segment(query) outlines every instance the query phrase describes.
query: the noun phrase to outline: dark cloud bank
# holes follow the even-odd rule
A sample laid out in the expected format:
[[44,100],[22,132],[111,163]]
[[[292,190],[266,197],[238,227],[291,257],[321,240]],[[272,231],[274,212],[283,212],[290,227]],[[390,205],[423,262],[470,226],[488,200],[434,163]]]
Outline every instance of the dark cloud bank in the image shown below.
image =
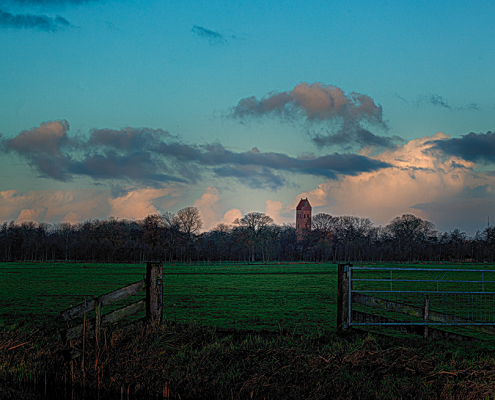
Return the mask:
[[427,144],[434,144],[434,146],[430,148],[430,151],[438,150],[448,155],[459,157],[467,161],[489,163],[495,163],[495,132],[489,132],[483,133],[476,133],[472,132],[459,138],[453,138],[445,140],[437,140],[428,142]]
[[[37,11],[56,10],[62,10],[69,6],[78,6],[89,3],[102,3],[106,0],[0,0],[0,28],[21,29],[29,29],[48,32],[56,32],[67,28],[73,26],[68,20],[61,16],[49,16],[44,14],[32,13],[33,9]],[[10,10],[13,6],[16,9],[28,10],[30,12],[14,13]]]
[[276,117],[289,121],[302,120],[313,126],[317,124],[321,127],[319,132],[310,132],[311,139],[317,147],[338,146],[348,149],[356,146],[361,148],[371,146],[385,148],[392,147],[403,141],[400,137],[377,136],[368,129],[372,127],[386,131],[388,126],[383,118],[382,107],[376,104],[369,96],[354,92],[346,94],[338,87],[317,82],[312,84],[306,83],[298,84],[292,91],[269,93],[258,100],[253,96],[242,99],[231,111],[230,116],[243,122],[267,116]]
[[255,148],[250,151],[237,153],[229,150],[219,143],[193,145],[181,142],[178,138],[161,129],[137,128],[127,128],[119,130],[105,129],[92,129],[84,139],[68,136],[69,124],[65,120],[45,123],[39,127],[19,133],[16,137],[2,140],[0,144],[3,152],[14,153],[23,158],[44,177],[64,181],[70,181],[76,176],[86,176],[98,180],[120,180],[149,185],[174,182],[195,184],[204,174],[211,174],[223,178],[233,178],[253,188],[269,188],[276,189],[287,183],[287,175],[309,175],[335,179],[340,175],[352,175],[389,167],[389,164],[360,155],[335,153],[318,157],[313,156],[297,158],[280,153],[269,152],[264,153]]
[[21,14],[12,14],[0,9],[0,28],[27,29],[32,29],[49,32],[55,32],[71,26],[70,22],[61,16],[57,16],[53,18],[45,15]]

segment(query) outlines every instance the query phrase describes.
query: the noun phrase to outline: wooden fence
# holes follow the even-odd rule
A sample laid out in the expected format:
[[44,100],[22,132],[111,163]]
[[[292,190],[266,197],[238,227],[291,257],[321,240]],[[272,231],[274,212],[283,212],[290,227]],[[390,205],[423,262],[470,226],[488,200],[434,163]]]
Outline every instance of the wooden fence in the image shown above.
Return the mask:
[[[140,281],[127,286],[89,300],[61,312],[62,319],[67,322],[79,317],[83,317],[83,323],[73,327],[65,329],[60,332],[63,342],[66,343],[84,335],[88,332],[94,330],[97,343],[103,327],[113,324],[129,316],[134,315],[146,309],[146,321],[149,323],[160,323],[162,319],[162,313],[163,305],[162,301],[163,291],[163,267],[162,263],[154,262],[148,262],[146,269],[146,278]],[[109,305],[146,290],[146,298],[114,311],[106,314],[103,313],[103,308]],[[94,311],[96,317],[86,321],[87,314]],[[75,351],[71,351],[70,359],[78,356],[79,352]]]

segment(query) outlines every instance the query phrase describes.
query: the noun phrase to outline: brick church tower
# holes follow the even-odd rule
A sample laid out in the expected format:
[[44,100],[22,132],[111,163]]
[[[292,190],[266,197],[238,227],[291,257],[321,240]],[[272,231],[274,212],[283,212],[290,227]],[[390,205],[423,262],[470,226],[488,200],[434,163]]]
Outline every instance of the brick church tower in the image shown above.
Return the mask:
[[311,218],[312,208],[307,198],[302,200],[302,197],[299,203],[296,208],[296,231],[299,238],[305,232],[311,231]]

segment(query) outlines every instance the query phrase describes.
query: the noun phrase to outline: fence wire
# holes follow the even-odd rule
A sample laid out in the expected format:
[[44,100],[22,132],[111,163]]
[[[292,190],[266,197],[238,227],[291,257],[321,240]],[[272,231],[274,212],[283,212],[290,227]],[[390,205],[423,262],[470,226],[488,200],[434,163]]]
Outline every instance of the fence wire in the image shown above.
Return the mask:
[[495,270],[423,269],[415,268],[375,268],[351,267],[349,285],[350,306],[349,313],[350,325],[495,325]]

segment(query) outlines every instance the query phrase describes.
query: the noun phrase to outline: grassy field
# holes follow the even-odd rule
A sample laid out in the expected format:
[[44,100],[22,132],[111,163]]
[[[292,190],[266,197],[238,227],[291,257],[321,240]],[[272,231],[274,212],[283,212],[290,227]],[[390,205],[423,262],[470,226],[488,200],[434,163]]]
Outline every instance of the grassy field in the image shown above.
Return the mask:
[[[299,333],[316,329],[332,330],[336,328],[337,264],[314,264],[294,263],[262,265],[258,264],[194,264],[164,264],[163,295],[164,318],[175,323],[188,323],[195,320],[200,324],[229,329],[283,331],[288,330]],[[26,324],[34,326],[54,323],[62,310],[89,299],[143,279],[145,275],[145,264],[84,264],[62,263],[0,263],[0,324]],[[418,266],[426,268],[455,268],[478,269],[479,273],[455,273],[444,276],[445,280],[481,279],[481,272],[495,268],[491,266],[434,264]],[[441,278],[444,273],[414,272],[394,272],[394,278],[400,280]],[[435,284],[419,282],[394,282],[394,289],[407,290],[435,290]],[[440,285],[440,290],[481,290],[481,283],[467,285],[447,282]],[[372,273],[362,270],[354,273],[355,278],[389,278],[389,272]],[[396,301],[423,304],[419,296],[396,295]],[[106,312],[143,298],[144,292],[104,310]],[[378,282],[366,285],[376,290],[390,288],[389,282]],[[493,314],[492,301],[480,304],[481,310],[486,307]],[[392,266],[402,268],[419,267],[415,265],[379,265],[383,267]],[[484,280],[495,280],[495,273],[485,273]],[[485,291],[495,291],[495,284],[484,284]],[[355,282],[354,289],[365,288],[363,283]],[[442,311],[448,304],[441,303],[437,311]],[[378,265],[365,265],[374,269]],[[386,298],[387,294],[375,296]],[[465,302],[459,301],[461,308]]]
[[[190,399],[202,398],[235,399],[267,398],[306,399],[388,398],[439,399],[495,398],[495,347],[492,341],[477,343],[429,340],[399,334],[390,336],[351,332],[340,334],[335,333],[337,265],[328,264],[214,265],[164,265],[164,324],[153,328],[136,326],[127,331],[116,328],[104,333],[104,340],[99,344],[89,337],[85,345],[85,364],[79,358],[74,365],[73,378],[62,356],[63,346],[56,331],[59,312],[90,297],[105,293],[142,279],[146,265],[0,263],[0,381],[33,382],[55,387],[71,380],[77,385],[119,394],[122,390],[156,396],[167,387],[173,398]],[[0,398],[21,399],[18,390],[0,387]],[[80,339],[72,344],[79,349],[84,348]],[[228,333],[218,328],[239,328]]]
[[[336,310],[337,264],[294,264],[250,265],[244,264],[182,265],[164,264],[164,318],[179,323],[196,322],[221,328],[280,331],[288,328],[300,332],[318,327],[322,329],[335,329]],[[84,300],[116,289],[143,279],[146,265],[118,264],[10,263],[2,263],[0,267],[0,320],[2,324],[25,323],[32,325],[40,324],[55,320],[61,311]],[[145,295],[143,293],[128,299],[127,304]],[[118,303],[114,307],[121,307],[124,303]]]

